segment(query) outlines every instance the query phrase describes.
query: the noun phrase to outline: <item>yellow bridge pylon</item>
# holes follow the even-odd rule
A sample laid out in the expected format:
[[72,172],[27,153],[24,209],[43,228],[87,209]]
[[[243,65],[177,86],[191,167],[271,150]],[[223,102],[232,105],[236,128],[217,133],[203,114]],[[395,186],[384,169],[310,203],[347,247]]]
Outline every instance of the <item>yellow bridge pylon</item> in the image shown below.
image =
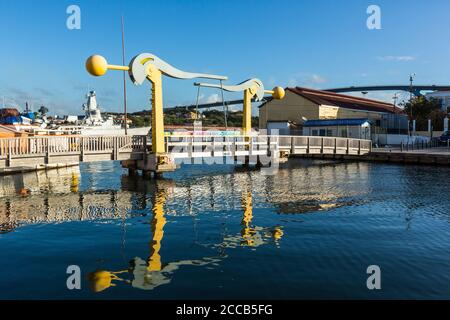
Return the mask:
[[[115,65],[110,65],[105,58],[99,55],[94,55],[89,57],[86,62],[86,68],[89,73],[94,76],[103,76],[109,70],[113,70],[128,71],[130,78],[135,85],[142,85],[146,79],[152,83],[152,97],[151,101],[152,105],[152,153],[149,158],[149,163],[144,165],[147,170],[156,172],[171,171],[175,170],[175,165],[170,156],[166,152],[164,140],[163,101],[162,78],[163,75],[179,79],[186,79],[203,78],[223,81],[229,79],[225,76],[200,73],[187,72],[177,69],[155,55],[148,53],[144,53],[136,56],[131,60],[129,66]],[[199,85],[213,87],[220,87],[227,91],[244,91],[244,105],[242,130],[244,135],[249,135],[251,132],[251,102],[254,97],[260,101],[265,93],[270,93],[275,99],[282,99],[284,96],[284,91],[282,87],[277,87],[269,91],[264,89],[262,82],[258,79],[251,79],[235,86],[229,86],[225,85],[217,86],[210,84],[196,84]]]

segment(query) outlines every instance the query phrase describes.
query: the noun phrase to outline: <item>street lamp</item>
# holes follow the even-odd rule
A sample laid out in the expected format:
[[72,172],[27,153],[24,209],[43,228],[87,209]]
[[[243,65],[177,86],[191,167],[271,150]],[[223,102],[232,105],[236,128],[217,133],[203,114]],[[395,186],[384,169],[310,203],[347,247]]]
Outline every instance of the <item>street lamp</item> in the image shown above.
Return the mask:
[[416,75],[417,74],[413,73],[410,76],[410,105],[411,103],[410,113],[411,121],[413,117],[412,103],[413,89],[413,82]]
[[[393,96],[394,103],[393,114],[394,112],[393,119],[393,123],[395,129],[395,121],[396,115],[395,117],[396,111],[397,101],[399,98],[399,96],[400,92],[396,92]],[[398,117],[398,123],[399,135],[400,133],[400,117]]]
[[392,99],[394,100],[394,113],[396,108],[398,97],[399,99],[398,94],[399,92],[397,92],[393,95]]

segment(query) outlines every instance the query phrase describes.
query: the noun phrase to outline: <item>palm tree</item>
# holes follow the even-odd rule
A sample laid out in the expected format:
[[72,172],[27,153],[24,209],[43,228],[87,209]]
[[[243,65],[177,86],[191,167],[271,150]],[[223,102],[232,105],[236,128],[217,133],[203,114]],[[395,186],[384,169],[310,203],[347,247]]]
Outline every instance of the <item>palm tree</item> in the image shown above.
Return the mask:
[[38,111],[41,115],[41,117],[45,116],[48,111],[49,111],[48,108],[44,107],[46,106],[41,106]]

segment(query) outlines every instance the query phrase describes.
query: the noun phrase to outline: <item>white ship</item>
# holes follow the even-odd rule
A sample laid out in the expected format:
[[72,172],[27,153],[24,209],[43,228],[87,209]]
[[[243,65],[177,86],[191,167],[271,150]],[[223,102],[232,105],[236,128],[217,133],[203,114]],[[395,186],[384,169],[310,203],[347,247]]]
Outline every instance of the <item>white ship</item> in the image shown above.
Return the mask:
[[[46,115],[44,113],[41,119],[35,119],[33,124],[27,122],[18,124],[14,126],[14,130],[25,132],[36,135],[64,135],[68,134],[73,135],[124,135],[125,131],[122,125],[118,124],[114,124],[114,120],[112,115],[105,119],[102,115],[99,104],[97,103],[95,91],[90,91],[86,96],[87,101],[82,106],[85,115],[80,121],[78,116],[67,116],[63,121],[74,124],[58,124],[57,120],[54,119],[50,121],[48,120]],[[150,128],[146,127],[144,128],[134,128],[128,129],[128,134],[141,135],[146,135]]]
[[110,129],[119,129],[122,127],[119,125],[114,125],[113,118],[109,117],[108,119],[104,120],[101,114],[100,107],[97,102],[96,95],[95,91],[91,91],[86,95],[87,101],[83,106],[83,110],[85,111],[85,117],[81,124],[86,126],[93,127],[98,127]]
[[[85,117],[81,122],[79,126],[73,127],[72,128],[76,129],[71,131],[75,131],[82,135],[116,135],[125,134],[125,131],[122,125],[115,125],[114,120],[111,116],[106,119],[104,119],[101,113],[100,107],[97,102],[96,97],[96,91],[90,91],[86,96],[87,102],[83,104],[83,109],[85,112]],[[149,128],[136,128],[127,130],[132,134],[142,134],[144,135],[148,133]],[[68,129],[68,126],[62,126],[61,129],[63,130]]]

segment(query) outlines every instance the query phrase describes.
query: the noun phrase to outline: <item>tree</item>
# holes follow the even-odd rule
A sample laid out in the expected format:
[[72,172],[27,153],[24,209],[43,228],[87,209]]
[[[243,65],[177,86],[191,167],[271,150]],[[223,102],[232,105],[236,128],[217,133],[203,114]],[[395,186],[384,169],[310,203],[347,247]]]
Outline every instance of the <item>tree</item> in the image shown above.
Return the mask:
[[38,111],[41,115],[41,116],[45,116],[48,112],[49,111],[48,108],[44,107],[46,106],[41,106]]
[[446,112],[441,110],[441,104],[440,100],[433,98],[427,99],[423,96],[419,96],[412,99],[408,102],[404,104],[404,110],[409,116],[411,119],[411,113],[416,121],[416,131],[428,131],[428,119],[431,119],[433,128],[435,130],[443,130],[443,119],[447,116]]

